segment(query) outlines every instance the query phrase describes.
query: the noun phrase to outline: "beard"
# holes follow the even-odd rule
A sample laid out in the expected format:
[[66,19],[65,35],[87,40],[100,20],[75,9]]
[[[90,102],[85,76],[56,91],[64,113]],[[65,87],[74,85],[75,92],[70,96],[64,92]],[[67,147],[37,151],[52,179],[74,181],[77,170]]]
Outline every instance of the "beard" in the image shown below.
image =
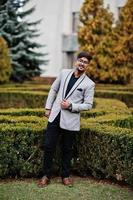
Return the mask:
[[85,72],[85,67],[80,65],[76,67],[77,71],[81,73],[82,71],[82,73]]

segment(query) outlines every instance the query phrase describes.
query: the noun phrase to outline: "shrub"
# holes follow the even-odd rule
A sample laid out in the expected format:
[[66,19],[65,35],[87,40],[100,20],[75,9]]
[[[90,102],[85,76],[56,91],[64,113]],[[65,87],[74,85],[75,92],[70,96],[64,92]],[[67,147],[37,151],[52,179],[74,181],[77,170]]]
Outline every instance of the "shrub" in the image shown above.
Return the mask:
[[118,99],[124,102],[124,104],[125,102],[127,106],[132,107],[133,105],[133,92],[118,91],[114,91],[108,90],[110,91],[104,90],[97,90],[95,94],[96,97],[107,98],[113,98]]
[[19,108],[27,107],[32,108],[37,107],[35,108],[44,107],[44,102],[45,102],[47,97],[47,93],[39,92],[35,92],[29,91],[31,92],[25,91],[1,91],[0,94],[0,104],[1,108],[8,108],[12,107]]
[[[78,174],[84,175],[89,173],[98,178],[111,178],[124,181],[132,185],[133,185],[133,178],[132,174],[133,168],[133,159],[132,155],[133,151],[133,137],[132,124],[133,118],[124,103],[117,100],[100,99],[98,98],[95,103],[96,107],[90,111],[82,113],[81,126],[81,130],[76,139],[77,141],[74,147],[73,168]],[[44,134],[47,122],[47,119],[43,117],[44,109],[18,109],[8,109],[4,110],[0,110],[0,137],[1,143],[0,156],[1,154],[0,163],[0,178],[11,177],[37,177],[43,174],[43,158],[45,155],[43,151]],[[56,163],[54,160],[54,169],[59,170],[58,164],[59,158],[59,152],[57,148],[56,159]],[[20,113],[18,117],[18,112]]]
[[[77,135],[77,142],[74,150],[78,152],[77,153],[74,158],[73,167],[78,173],[82,174],[82,172],[86,173],[90,172],[93,176],[101,178],[113,178],[118,179],[118,175],[123,180],[128,183],[133,184],[132,170],[133,170],[133,159],[132,155],[133,147],[133,135],[130,129],[122,129],[122,128],[105,125],[100,125],[97,123],[87,123],[86,120],[82,120],[81,131],[79,135]],[[30,122],[30,119],[29,122],[19,122],[7,124],[0,124],[1,150],[1,157],[0,174],[1,178],[12,176],[10,177],[35,177],[39,176],[42,172],[43,160],[43,141],[44,129],[46,126],[46,121],[41,121],[37,123]],[[58,154],[56,159],[58,161]]]
[[9,51],[7,45],[5,41],[1,36],[0,39],[0,83],[4,83],[8,81],[9,81],[9,80],[11,73],[11,61],[9,55]]

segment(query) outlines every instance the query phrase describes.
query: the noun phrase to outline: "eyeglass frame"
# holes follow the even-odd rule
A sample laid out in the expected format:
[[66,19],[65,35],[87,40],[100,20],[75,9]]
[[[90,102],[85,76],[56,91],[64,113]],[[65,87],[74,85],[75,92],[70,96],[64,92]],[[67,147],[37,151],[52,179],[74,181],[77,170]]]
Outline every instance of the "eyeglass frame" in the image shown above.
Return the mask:
[[80,58],[78,58],[77,61],[81,63],[86,64],[86,65],[89,64],[89,61],[85,61]]

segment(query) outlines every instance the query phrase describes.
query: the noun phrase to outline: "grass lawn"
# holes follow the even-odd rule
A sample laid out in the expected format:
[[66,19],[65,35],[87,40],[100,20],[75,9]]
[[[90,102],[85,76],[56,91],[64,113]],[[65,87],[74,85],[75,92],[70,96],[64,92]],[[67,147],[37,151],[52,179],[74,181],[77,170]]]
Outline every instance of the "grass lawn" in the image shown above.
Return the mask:
[[63,185],[62,184],[60,178],[55,178],[51,180],[51,184],[44,188],[38,188],[36,184],[38,180],[29,179],[31,180],[28,179],[24,181],[18,181],[20,180],[12,181],[0,182],[0,200],[133,200],[133,192],[127,188],[125,187],[121,187],[115,184],[109,184],[95,181],[95,180],[83,178],[74,178],[74,186],[70,188]]

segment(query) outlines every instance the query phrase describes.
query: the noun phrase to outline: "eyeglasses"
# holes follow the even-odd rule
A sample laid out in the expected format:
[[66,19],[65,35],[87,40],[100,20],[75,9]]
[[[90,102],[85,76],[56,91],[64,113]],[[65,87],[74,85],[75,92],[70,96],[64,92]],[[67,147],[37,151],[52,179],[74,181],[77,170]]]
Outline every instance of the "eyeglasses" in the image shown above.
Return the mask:
[[89,62],[85,60],[80,59],[76,59],[78,60],[78,62],[85,64],[89,64]]

